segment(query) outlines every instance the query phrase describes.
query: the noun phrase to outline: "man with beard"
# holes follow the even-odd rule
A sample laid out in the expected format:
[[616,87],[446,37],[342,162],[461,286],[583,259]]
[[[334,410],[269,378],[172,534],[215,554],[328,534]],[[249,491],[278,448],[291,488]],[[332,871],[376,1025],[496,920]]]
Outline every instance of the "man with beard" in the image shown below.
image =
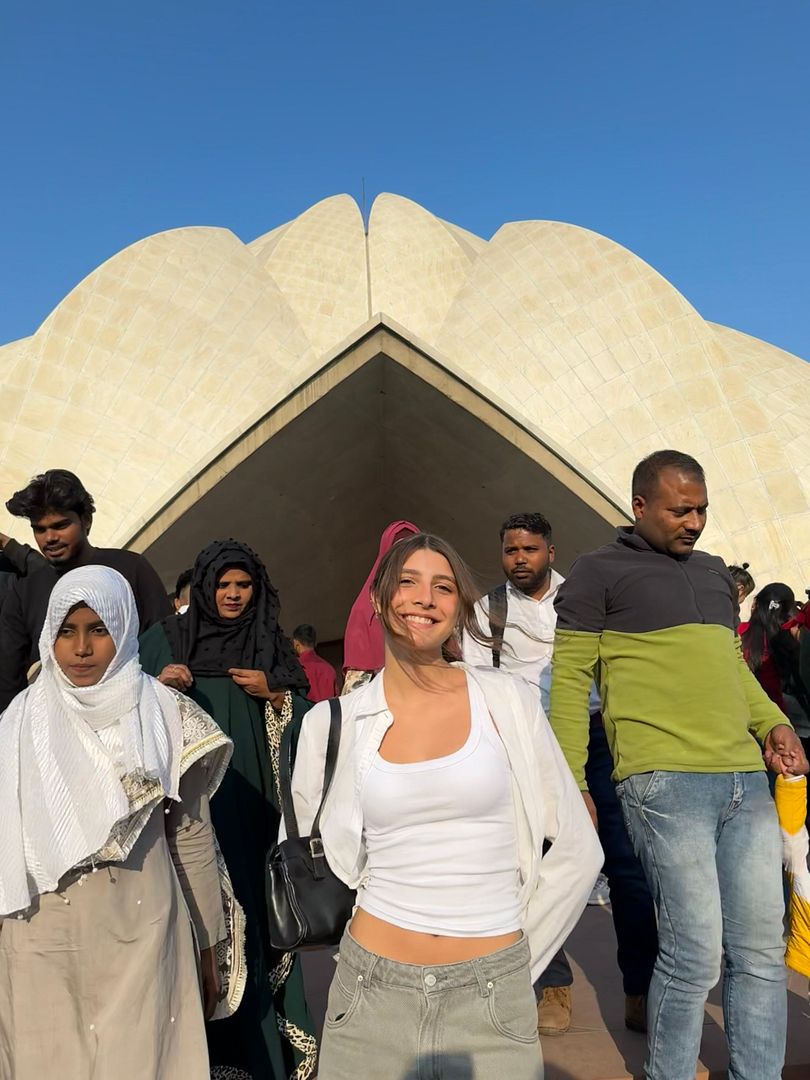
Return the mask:
[[[3,602],[0,614],[0,714],[16,694],[26,686],[26,674],[38,658],[38,642],[52,589],[60,575],[79,566],[94,564],[114,568],[126,578],[133,590],[139,614],[141,632],[171,612],[168,597],[157,574],[143,556],[125,550],[94,548],[88,538],[95,510],[93,498],[74,474],[66,470],[54,469],[35,477],[5,504],[12,516],[29,519],[37,546],[46,562],[42,567],[21,577],[12,584]],[[4,549],[14,543],[4,537]]]
[[[477,602],[478,623],[489,630],[494,640],[492,651],[466,637],[464,641],[464,659],[469,663],[498,666],[523,677],[539,688],[543,709],[548,713],[552,666],[552,650],[557,617],[553,606],[564,579],[553,567],[555,553],[551,525],[541,513],[512,515],[501,528],[502,567],[508,580]],[[633,853],[611,779],[612,761],[601,719],[599,695],[593,687],[583,717],[589,717],[590,739],[586,770],[597,813],[599,838],[605,853],[605,874],[610,887],[613,920],[618,944],[617,959],[623,977],[626,1027],[639,1033],[645,1030],[646,996],[657,952],[657,938],[654,908],[641,866]],[[538,1008],[538,1030],[543,1036],[566,1033],[571,1024],[573,975],[565,953],[561,949],[535,985]],[[605,903],[604,893],[595,894],[592,903]]]
[[[494,642],[491,650],[465,634],[463,642],[463,657],[466,663],[498,667],[522,677],[537,689],[547,686],[551,662],[556,621],[554,602],[563,577],[553,569],[555,551],[550,523],[541,513],[518,513],[509,517],[500,530],[502,568],[508,580],[477,601],[476,614],[482,631],[488,628]],[[564,952],[561,948],[534,986],[538,1012],[538,1031],[544,1035],[564,1034],[570,1028],[572,1009],[571,989],[574,975]]]
[[502,526],[500,532],[502,565],[507,581],[479,600],[476,609],[480,626],[485,630],[490,624],[495,641],[492,650],[466,637],[464,643],[464,658],[466,662],[479,665],[501,667],[538,686],[550,666],[556,621],[554,602],[563,577],[553,569],[555,551],[550,524],[541,513],[513,514]]
[[808,772],[807,760],[797,735],[748,670],[736,632],[738,621],[737,589],[722,559],[695,549],[707,521],[708,499],[704,471],[694,458],[674,450],[659,450],[638,463],[632,478],[633,526],[620,529],[616,541],[577,559],[558,595],[550,719],[569,764],[588,802],[586,705],[594,672],[600,669],[605,726],[615,766],[613,774],[629,835],[647,876],[657,909],[660,947],[649,991],[647,1080],[694,1080],[707,1000],[725,962],[723,1000],[731,1077],[779,1080],[784,1059],[787,1012],[784,958],[780,830],[764,767],[789,777]]

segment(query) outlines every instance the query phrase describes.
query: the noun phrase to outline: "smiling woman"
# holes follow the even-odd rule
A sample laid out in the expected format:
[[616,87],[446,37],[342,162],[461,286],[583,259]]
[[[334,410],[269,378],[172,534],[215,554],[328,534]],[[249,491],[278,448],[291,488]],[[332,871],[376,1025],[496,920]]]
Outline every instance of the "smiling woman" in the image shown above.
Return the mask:
[[[472,668],[457,662],[461,631],[486,643],[474,613],[476,591],[469,569],[452,547],[441,538],[422,533],[397,541],[381,561],[371,584],[371,604],[384,634],[385,664],[377,678],[343,698],[343,723],[336,770],[319,825],[329,868],[357,893],[357,908],[340,944],[338,966],[330,989],[319,1068],[321,1080],[354,1080],[368,1072],[368,1062],[386,1061],[386,1075],[413,1075],[419,1060],[443,1058],[447,1080],[473,1076],[478,1080],[541,1080],[543,1074],[532,981],[545,967],[579,917],[602,862],[602,854],[590,819],[533,689],[522,680],[499,670]],[[301,834],[306,836],[319,803],[330,720],[329,705],[321,702],[304,718],[291,790]]]
[[[396,642],[398,649],[407,648],[408,637],[419,664],[424,664],[426,649],[428,655],[435,653],[438,641],[439,656],[447,660],[459,659],[459,634],[465,630],[480,641],[488,642],[475,617],[474,604],[479,593],[470,570],[450,545],[437,537],[418,534],[401,541],[394,556],[386,555],[380,562],[371,586],[372,607],[382,628],[387,650]],[[416,629],[420,624],[431,630],[429,634],[417,634]]]

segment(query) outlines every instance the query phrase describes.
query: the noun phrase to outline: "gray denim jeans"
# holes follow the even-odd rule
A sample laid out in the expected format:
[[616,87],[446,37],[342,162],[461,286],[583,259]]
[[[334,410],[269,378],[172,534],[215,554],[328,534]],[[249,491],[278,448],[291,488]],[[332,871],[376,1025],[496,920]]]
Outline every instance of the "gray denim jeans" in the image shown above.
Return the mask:
[[526,939],[482,958],[455,964],[426,967],[395,962],[366,951],[346,931],[341,942],[338,966],[330,988],[318,1072],[319,1080],[510,1080],[543,1080],[542,1056],[537,1031],[537,1015],[529,968],[529,949]]

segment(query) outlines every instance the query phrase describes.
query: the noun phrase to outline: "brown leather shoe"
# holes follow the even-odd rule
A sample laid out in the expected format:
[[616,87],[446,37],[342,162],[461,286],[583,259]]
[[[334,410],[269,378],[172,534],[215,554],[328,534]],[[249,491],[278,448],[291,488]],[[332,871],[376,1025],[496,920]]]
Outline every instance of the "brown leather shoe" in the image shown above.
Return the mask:
[[571,1025],[572,1009],[571,987],[549,987],[544,990],[542,999],[537,1003],[538,1025],[538,1034],[547,1036],[560,1035],[568,1031]]
[[647,1032],[646,1012],[647,1003],[647,999],[646,995],[626,995],[625,1000],[625,1025],[629,1030],[644,1034]]

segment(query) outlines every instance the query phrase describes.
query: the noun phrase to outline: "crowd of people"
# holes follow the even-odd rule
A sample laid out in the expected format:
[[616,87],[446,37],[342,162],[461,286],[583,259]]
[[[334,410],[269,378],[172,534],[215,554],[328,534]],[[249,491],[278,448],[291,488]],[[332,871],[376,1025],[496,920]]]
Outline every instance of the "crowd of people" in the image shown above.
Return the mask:
[[[747,564],[730,567],[696,547],[709,513],[705,477],[698,461],[678,451],[659,451],[640,462],[632,477],[633,522],[612,543],[574,559],[567,579],[556,571],[552,525],[540,512],[514,513],[492,540],[506,580],[483,597],[455,547],[406,520],[390,523],[346,623],[342,672],[319,655],[313,625],[281,631],[279,596],[260,557],[239,540],[214,540],[178,579],[172,600],[143,556],[90,544],[95,502],[74,473],[55,469],[36,477],[5,504],[33,530],[32,546],[0,534],[0,1078],[34,1080],[51,1075],[108,1080],[354,1080],[361,1076],[395,1080],[543,1080],[540,1036],[562,1036],[571,1025],[573,976],[564,947],[602,873],[609,893],[628,1028],[647,1038],[646,1080],[694,1080],[707,996],[722,974],[731,1076],[738,1080],[777,1080],[784,1061],[787,1006],[779,792],[804,800],[810,741],[810,613],[781,582],[757,590]],[[321,852],[335,878],[356,892],[355,908],[339,943],[320,1044],[308,1009],[299,954],[274,947],[267,905],[267,857],[291,824],[305,836],[317,827]],[[750,619],[740,623],[739,608],[753,594]],[[293,763],[288,792],[283,755]],[[338,701],[339,743],[331,733]]]

